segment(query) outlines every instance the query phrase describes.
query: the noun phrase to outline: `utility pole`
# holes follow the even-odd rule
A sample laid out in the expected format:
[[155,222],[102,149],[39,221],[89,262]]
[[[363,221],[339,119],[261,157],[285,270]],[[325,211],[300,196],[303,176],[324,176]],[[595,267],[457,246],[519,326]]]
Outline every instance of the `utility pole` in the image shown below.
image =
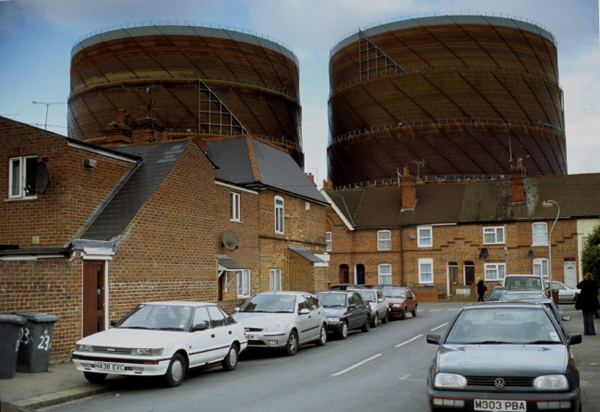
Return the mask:
[[45,119],[44,128],[47,129],[48,112],[49,108],[50,105],[65,104],[67,103],[57,102],[40,102],[34,101],[31,103],[36,104],[41,104],[46,105],[46,115]]

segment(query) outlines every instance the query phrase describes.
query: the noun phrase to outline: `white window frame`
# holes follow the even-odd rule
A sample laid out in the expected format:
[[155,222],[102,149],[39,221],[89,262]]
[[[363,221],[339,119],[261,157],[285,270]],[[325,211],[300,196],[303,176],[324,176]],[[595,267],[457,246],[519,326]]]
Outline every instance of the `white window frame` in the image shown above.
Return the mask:
[[230,221],[235,222],[241,222],[241,197],[240,193],[236,192],[230,192]]
[[546,285],[550,284],[549,283],[549,259],[545,258],[537,258],[533,260],[533,274],[542,276]]
[[[483,244],[505,244],[505,226],[490,226],[488,227],[483,227]],[[486,236],[493,237],[493,240],[489,241],[486,238]]]
[[282,289],[281,274],[281,269],[270,269],[270,291],[281,291]]
[[[506,275],[506,263],[502,263],[498,262],[499,263],[484,263],[484,277],[485,281],[502,281]],[[493,275],[488,275],[489,272],[493,272]]]
[[[432,226],[428,225],[426,226],[417,226],[417,241],[418,247],[433,247],[433,233]],[[423,236],[420,231],[429,231],[429,236]]]
[[[548,246],[548,231],[546,222],[536,222],[532,224],[532,246]],[[543,234],[544,238],[542,241],[535,238],[537,237],[539,238],[542,234],[541,228],[543,228]],[[535,230],[539,227],[540,229]]]
[[[377,232],[377,246],[378,250],[391,250],[391,238],[392,238],[390,230],[382,230]],[[385,235],[387,235],[387,239],[386,237]]]
[[392,284],[392,265],[390,264],[379,264],[378,267],[378,283],[381,284]]
[[275,228],[275,234],[285,234],[285,204],[284,199],[280,196],[275,196],[274,201]]
[[[418,268],[419,284],[430,284],[434,283],[434,276],[433,259],[429,258],[424,258],[422,259],[418,259]],[[431,269],[428,271],[424,270],[424,265],[429,265]],[[426,278],[430,276],[430,280]]]
[[[34,189],[33,194],[28,194],[26,190],[27,178],[27,160],[32,159],[37,159],[37,156],[33,155],[34,156],[25,156],[9,158],[9,189],[8,194],[9,199],[33,199],[37,198],[37,194]],[[17,169],[18,176],[14,175],[13,164],[17,165],[18,171]]]
[[239,298],[250,297],[250,269],[243,269],[238,272],[237,281],[237,297]]
[[327,252],[332,251],[332,232],[326,232],[325,235],[326,246],[326,250]]

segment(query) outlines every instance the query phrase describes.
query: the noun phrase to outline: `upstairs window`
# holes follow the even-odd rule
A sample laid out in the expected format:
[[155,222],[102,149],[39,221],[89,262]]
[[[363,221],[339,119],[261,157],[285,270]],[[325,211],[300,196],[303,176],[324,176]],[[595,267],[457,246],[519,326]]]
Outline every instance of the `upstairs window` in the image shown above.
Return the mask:
[[532,238],[533,242],[531,243],[535,246],[547,246],[548,244],[547,227],[547,223],[543,222],[532,223]]
[[391,250],[391,232],[387,230],[383,230],[385,231],[379,231],[377,232],[378,240],[378,250]]
[[331,232],[327,232],[325,233],[326,237],[325,236],[326,244],[326,251],[328,251],[328,252],[332,250],[332,234]]
[[417,228],[417,235],[418,247],[431,247],[433,246],[432,237],[432,227],[430,226],[420,226],[418,227]]
[[280,234],[284,234],[284,199],[279,196],[275,196],[275,233]]
[[25,157],[17,157],[9,159],[9,199],[18,199],[35,198],[36,194],[37,156],[27,156]]
[[230,192],[230,220],[236,222],[240,222],[241,220],[241,212],[240,193],[234,192]]
[[503,226],[498,226],[496,227],[483,227],[483,244],[505,244],[505,235]]

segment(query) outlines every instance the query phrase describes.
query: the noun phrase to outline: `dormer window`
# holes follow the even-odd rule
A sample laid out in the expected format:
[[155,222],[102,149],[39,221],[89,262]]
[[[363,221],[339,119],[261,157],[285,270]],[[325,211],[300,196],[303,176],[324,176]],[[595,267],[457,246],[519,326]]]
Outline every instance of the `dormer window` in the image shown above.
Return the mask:
[[23,157],[15,157],[9,159],[9,199],[19,199],[36,198],[36,185],[37,163],[37,156],[25,156]]

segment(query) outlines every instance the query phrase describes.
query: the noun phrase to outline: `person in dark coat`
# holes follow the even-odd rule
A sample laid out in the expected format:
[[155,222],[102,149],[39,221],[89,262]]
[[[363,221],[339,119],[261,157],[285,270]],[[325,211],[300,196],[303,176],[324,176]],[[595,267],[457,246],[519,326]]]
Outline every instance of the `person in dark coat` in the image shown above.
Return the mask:
[[591,273],[587,273],[584,280],[580,282],[577,286],[581,291],[577,299],[575,307],[583,312],[584,330],[584,335],[596,335],[595,331],[594,320],[596,312],[600,309],[600,303],[598,300],[598,288],[595,281],[594,281]]
[[487,290],[487,286],[485,286],[484,282],[480,277],[478,280],[477,287],[477,291],[478,297],[477,301],[479,302],[483,302],[484,300],[484,295]]

